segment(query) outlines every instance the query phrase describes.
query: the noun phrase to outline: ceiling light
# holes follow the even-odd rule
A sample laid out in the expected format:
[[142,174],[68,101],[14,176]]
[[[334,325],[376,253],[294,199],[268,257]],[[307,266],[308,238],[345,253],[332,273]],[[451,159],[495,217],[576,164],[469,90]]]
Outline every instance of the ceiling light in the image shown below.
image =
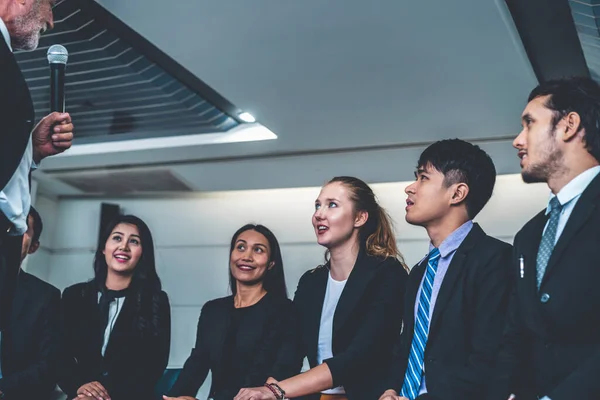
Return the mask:
[[241,120],[247,123],[254,123],[256,120],[254,116],[247,112],[241,112],[238,116]]

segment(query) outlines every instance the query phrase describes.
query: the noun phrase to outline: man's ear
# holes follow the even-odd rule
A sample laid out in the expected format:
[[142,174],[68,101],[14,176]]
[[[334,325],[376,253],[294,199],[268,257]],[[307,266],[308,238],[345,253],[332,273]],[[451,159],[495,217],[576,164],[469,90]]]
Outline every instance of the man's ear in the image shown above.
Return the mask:
[[581,124],[581,118],[579,114],[575,112],[569,112],[564,118],[565,123],[565,127],[561,137],[564,142],[567,142],[573,139],[581,129],[580,130]]
[[452,195],[451,202],[451,204],[458,204],[464,201],[466,198],[469,192],[469,187],[467,184],[463,183],[459,183],[455,185],[454,191]]
[[40,243],[39,241],[35,241],[35,242],[31,244],[29,249],[28,252],[29,255],[33,254],[39,249]]

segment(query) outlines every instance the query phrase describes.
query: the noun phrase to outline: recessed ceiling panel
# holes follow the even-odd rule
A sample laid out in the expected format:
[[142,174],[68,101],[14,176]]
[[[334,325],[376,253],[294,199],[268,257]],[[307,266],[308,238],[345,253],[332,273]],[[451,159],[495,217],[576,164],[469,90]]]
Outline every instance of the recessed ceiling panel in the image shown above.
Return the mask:
[[600,27],[599,23],[600,13],[600,0],[569,0],[574,22],[576,27],[588,68],[593,79],[600,82]]
[[78,143],[95,142],[179,135],[225,132],[239,125],[238,114],[239,110],[208,86],[93,0],[62,0],[54,8],[55,28],[43,36],[38,49],[31,52],[17,52],[16,56],[29,85],[38,118],[49,112],[49,68],[46,56],[47,49],[54,44],[61,44],[67,48],[69,56],[66,72],[66,108],[75,121]]

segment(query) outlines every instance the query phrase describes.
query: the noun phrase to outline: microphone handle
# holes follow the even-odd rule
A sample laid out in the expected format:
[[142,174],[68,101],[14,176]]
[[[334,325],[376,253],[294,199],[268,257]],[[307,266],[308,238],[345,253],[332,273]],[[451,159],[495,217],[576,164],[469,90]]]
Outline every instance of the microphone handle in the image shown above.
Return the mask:
[[65,113],[65,96],[64,92],[65,76],[65,64],[55,63],[50,64],[50,112],[56,112]]

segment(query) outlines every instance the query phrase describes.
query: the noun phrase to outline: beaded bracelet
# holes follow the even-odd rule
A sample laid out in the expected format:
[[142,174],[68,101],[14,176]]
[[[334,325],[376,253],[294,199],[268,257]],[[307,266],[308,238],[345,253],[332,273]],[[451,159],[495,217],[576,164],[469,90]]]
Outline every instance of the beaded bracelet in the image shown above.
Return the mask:
[[271,386],[274,386],[280,393],[281,399],[285,399],[285,395],[286,395],[285,391],[276,383],[272,383]]
[[264,386],[268,388],[274,395],[277,400],[280,400],[284,398],[282,397],[281,397],[279,393],[277,393],[276,389],[274,389],[272,385],[267,383],[265,383]]

